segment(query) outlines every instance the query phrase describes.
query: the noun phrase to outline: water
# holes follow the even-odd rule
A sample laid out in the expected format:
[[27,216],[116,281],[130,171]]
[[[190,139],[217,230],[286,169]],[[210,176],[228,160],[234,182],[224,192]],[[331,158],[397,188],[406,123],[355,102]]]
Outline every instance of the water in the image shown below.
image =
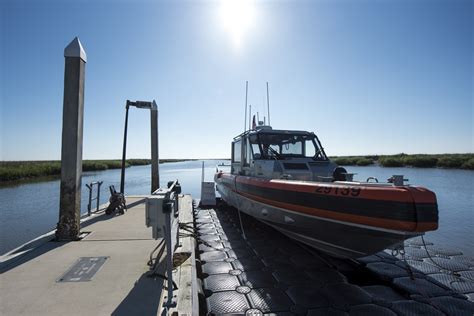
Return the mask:
[[[0,255],[42,234],[49,232],[55,228],[58,220],[59,204],[60,180],[22,184],[0,189]],[[160,176],[161,186],[165,186],[168,181],[179,179],[184,193],[190,193],[195,199],[200,197],[200,186],[202,161],[188,161],[184,162],[160,164]],[[83,214],[87,213],[88,191],[85,184],[95,181],[103,181],[101,188],[100,203],[105,204],[110,196],[108,186],[113,184],[118,191],[120,187],[120,169],[92,172],[84,172],[82,179],[82,189],[81,210]],[[151,183],[150,175],[152,166],[134,166],[126,169],[126,176],[125,195],[141,195],[150,193]],[[213,176],[215,172],[215,166],[223,161],[211,160],[205,162],[205,173],[206,181],[213,181]],[[92,201],[93,209],[97,201]]]
[[[440,227],[436,232],[427,233],[426,238],[439,246],[455,248],[461,250],[467,255],[474,256],[474,198],[473,194],[474,180],[474,172],[462,170],[429,169],[409,168],[383,168],[376,166],[366,167],[346,167],[349,172],[357,173],[355,180],[365,180],[370,176],[374,176],[383,181],[395,174],[404,174],[411,184],[424,186],[434,191],[437,195],[439,207]],[[8,251],[34,238],[55,228],[58,219],[59,207],[59,180],[25,184],[0,189],[0,200],[1,210],[0,217],[1,236],[0,253]],[[199,198],[200,194],[201,166],[203,161],[188,161],[184,162],[170,163],[160,165],[160,178],[162,187],[167,181],[179,179],[183,189],[183,193],[189,193],[195,198]],[[88,192],[84,185],[93,181],[103,181],[101,192],[101,204],[105,203],[109,196],[108,185],[114,185],[118,190],[120,179],[120,169],[95,172],[87,172],[83,174],[82,212],[87,213]],[[134,166],[126,169],[126,195],[148,194],[150,189],[150,166]],[[205,161],[205,169],[206,181],[212,181],[215,170],[215,165],[223,161]]]
[[365,167],[346,167],[347,171],[356,173],[355,180],[366,181],[369,176],[373,176],[378,177],[379,181],[384,182],[393,175],[403,175],[409,180],[408,183],[412,185],[417,185],[425,187],[436,193],[439,211],[439,227],[436,231],[426,233],[425,239],[432,241],[436,246],[454,248],[459,250],[466,254],[474,257],[474,190],[474,171],[430,168],[385,168],[377,166],[367,166]]

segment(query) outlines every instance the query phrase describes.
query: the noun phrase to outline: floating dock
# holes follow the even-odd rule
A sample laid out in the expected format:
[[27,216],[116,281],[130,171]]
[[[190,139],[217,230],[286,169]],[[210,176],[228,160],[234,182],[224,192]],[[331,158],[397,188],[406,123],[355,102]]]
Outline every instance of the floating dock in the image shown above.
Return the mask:
[[82,223],[82,240],[70,242],[53,242],[53,233],[23,246],[1,258],[0,275],[1,296],[0,315],[268,315],[474,315],[474,260],[454,250],[438,248],[427,241],[428,254],[419,239],[409,240],[406,249],[405,259],[384,252],[354,261],[331,258],[299,244],[271,228],[242,213],[242,226],[236,210],[219,201],[215,208],[196,208],[190,195],[181,195],[179,201],[180,239],[174,258],[173,278],[177,288],[173,292],[175,306],[163,306],[167,295],[164,269],[158,270],[152,268],[154,259],[153,251],[160,241],[152,238],[151,229],[145,227],[145,196],[127,197],[128,211],[123,215],[113,217],[99,212]]
[[199,233],[198,250],[198,274],[202,281],[204,298],[200,314],[223,315],[429,315],[474,315],[474,260],[456,251],[438,248],[429,243],[428,252],[421,248],[422,241],[418,239],[409,240],[406,248],[405,261],[384,252],[354,261],[334,259],[305,247],[241,212],[242,226],[236,210],[220,202],[216,209],[199,209],[195,210],[196,226]]

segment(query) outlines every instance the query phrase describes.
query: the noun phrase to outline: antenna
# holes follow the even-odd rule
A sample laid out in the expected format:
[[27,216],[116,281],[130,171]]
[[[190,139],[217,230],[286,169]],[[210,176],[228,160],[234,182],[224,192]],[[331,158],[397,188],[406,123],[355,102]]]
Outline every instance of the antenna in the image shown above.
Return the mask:
[[245,107],[244,124],[244,132],[246,131],[247,125],[246,127],[247,113],[247,105],[248,89],[248,81],[246,81],[246,88],[245,103]]
[[250,104],[249,107],[249,129],[250,131],[251,123],[251,110],[252,106]]
[[269,97],[269,86],[268,82],[266,82],[267,94],[267,103],[268,119],[268,125],[272,125],[270,123],[270,112]]
[[259,123],[259,113],[257,110],[257,126]]

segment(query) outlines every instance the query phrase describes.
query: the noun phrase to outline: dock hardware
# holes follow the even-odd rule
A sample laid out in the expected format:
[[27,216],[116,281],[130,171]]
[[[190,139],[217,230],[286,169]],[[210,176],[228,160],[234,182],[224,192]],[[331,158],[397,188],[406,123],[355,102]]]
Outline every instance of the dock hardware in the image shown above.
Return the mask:
[[[88,188],[89,192],[89,201],[87,206],[88,212],[88,216],[91,216],[92,212],[92,201],[97,201],[96,204],[96,211],[94,212],[98,212],[99,211],[100,201],[100,188],[103,182],[104,181],[96,181],[85,185]],[[92,198],[92,195],[94,186],[97,186],[96,198]]]
[[154,100],[150,102],[146,101],[134,101],[126,100],[126,108],[123,143],[121,167],[120,193],[125,197],[125,179],[126,157],[127,139],[128,125],[129,107],[135,107],[139,109],[146,109],[150,110],[150,120],[151,142],[151,193],[153,194],[154,191],[159,188],[159,168],[158,145],[158,111],[156,102]]
[[377,178],[375,177],[370,176],[372,177],[368,177],[366,181],[368,183],[370,183],[370,180],[372,180],[376,183],[378,183],[379,182]]
[[181,187],[177,179],[175,182],[168,182],[168,187],[165,189],[159,189],[152,193],[152,195],[146,198],[146,226],[152,228],[152,235],[154,239],[162,239],[158,246],[154,249],[151,255],[158,250],[158,254],[156,259],[150,258],[149,266],[152,266],[153,275],[162,276],[155,272],[160,264],[160,258],[166,247],[166,256],[165,260],[166,268],[166,277],[163,278],[167,281],[167,293],[166,300],[163,305],[165,307],[175,307],[177,303],[173,290],[177,289],[176,284],[173,280],[173,254],[179,244],[178,196],[181,192]]
[[395,186],[403,186],[405,181],[406,182],[410,180],[409,179],[405,179],[404,176],[405,175],[393,175],[391,178],[387,179],[388,182],[393,184]]
[[113,185],[109,186],[109,188],[111,195],[109,199],[109,204],[105,211],[106,215],[119,214],[124,214],[126,209],[125,197],[124,197],[123,193],[119,192],[116,191],[114,186]]

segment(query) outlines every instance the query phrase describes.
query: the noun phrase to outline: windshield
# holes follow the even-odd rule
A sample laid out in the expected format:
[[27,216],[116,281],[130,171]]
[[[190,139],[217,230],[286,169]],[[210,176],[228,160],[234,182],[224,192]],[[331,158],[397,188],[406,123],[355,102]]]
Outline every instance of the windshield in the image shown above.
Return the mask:
[[307,157],[312,158],[315,160],[328,160],[317,138],[312,134],[306,134],[300,135],[296,134],[264,133],[252,135],[249,138],[253,152],[254,159],[283,159],[293,157]]

